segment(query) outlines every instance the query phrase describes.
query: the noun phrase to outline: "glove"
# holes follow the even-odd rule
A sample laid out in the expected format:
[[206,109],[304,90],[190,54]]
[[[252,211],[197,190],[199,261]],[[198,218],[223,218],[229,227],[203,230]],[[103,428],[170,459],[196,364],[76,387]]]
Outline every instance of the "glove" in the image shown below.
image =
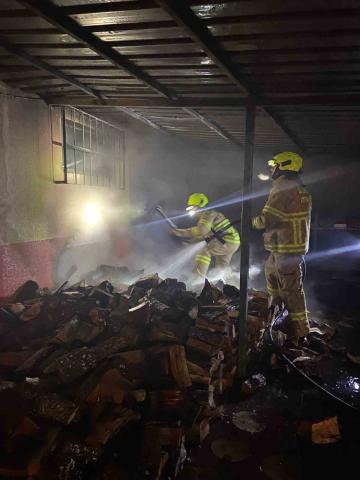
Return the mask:
[[252,229],[259,230],[264,230],[265,228],[265,219],[263,215],[261,215],[254,217],[251,221],[251,225]]
[[171,233],[175,236],[179,238],[183,238],[184,236],[183,232],[185,231],[182,229],[178,229],[178,228],[176,229],[172,229]]

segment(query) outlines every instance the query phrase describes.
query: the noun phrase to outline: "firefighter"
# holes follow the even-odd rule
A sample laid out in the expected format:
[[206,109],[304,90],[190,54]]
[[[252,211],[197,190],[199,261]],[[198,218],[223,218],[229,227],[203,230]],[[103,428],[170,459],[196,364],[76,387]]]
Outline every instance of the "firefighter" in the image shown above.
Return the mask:
[[[190,215],[195,215],[198,220],[197,225],[191,228],[185,229],[173,229],[176,236],[188,241],[195,242],[206,240],[207,244],[202,249],[195,257],[194,261],[193,272],[195,279],[199,281],[205,279],[213,257],[215,258],[215,266],[218,272],[226,275],[233,255],[239,249],[240,243],[239,233],[226,217],[221,212],[204,208],[208,203],[208,199],[204,193],[194,193],[189,196],[187,203],[187,210]],[[222,241],[217,238],[210,238],[221,231],[221,235]]]
[[311,212],[311,197],[302,184],[300,178],[302,171],[303,160],[301,156],[292,152],[283,152],[274,156],[268,163],[271,169],[273,185],[261,215],[252,219],[252,226],[256,229],[264,229],[264,245],[269,254],[265,267],[265,274],[267,290],[270,297],[270,306],[284,303],[288,311],[287,328],[289,343],[298,345],[300,339],[304,338],[310,331],[303,285],[305,266],[305,255],[308,251],[309,243]]

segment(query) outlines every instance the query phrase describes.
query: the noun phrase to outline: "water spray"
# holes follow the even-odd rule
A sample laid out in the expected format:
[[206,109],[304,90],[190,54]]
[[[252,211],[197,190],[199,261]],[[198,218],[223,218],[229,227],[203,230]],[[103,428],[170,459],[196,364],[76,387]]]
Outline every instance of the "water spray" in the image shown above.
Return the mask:
[[160,277],[166,277],[169,275],[174,275],[180,271],[181,271],[185,264],[191,259],[205,246],[205,242],[198,242],[198,243],[185,246],[182,250],[173,256],[167,259],[167,266],[159,269],[159,273]]

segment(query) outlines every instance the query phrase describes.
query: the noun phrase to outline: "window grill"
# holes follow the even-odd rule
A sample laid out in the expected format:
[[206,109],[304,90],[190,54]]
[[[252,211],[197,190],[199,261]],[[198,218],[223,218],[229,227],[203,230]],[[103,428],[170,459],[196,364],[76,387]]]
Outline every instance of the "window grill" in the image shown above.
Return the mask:
[[124,132],[108,123],[73,107],[63,106],[51,106],[52,155],[53,173],[53,182],[62,183],[110,187],[123,189],[125,187]]

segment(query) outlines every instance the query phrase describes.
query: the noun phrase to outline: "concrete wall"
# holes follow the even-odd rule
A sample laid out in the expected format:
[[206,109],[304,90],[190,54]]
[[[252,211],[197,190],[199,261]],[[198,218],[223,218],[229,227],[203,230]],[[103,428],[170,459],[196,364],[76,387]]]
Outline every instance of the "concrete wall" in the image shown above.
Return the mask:
[[[81,212],[85,204],[99,202],[103,205],[126,205],[128,200],[128,186],[125,191],[79,185],[64,185],[54,184],[52,180],[51,142],[49,108],[42,100],[20,98],[3,91],[0,95],[0,290],[0,297],[7,296],[26,279],[32,278],[44,286],[50,286],[63,279],[69,267],[78,260],[80,252],[84,259],[82,267],[90,270],[106,259],[107,252],[93,246],[104,241],[104,235],[97,232],[83,229],[81,223]],[[122,215],[117,224],[120,225],[124,219]],[[113,215],[120,216],[116,210]],[[109,237],[108,228],[105,235]]]

